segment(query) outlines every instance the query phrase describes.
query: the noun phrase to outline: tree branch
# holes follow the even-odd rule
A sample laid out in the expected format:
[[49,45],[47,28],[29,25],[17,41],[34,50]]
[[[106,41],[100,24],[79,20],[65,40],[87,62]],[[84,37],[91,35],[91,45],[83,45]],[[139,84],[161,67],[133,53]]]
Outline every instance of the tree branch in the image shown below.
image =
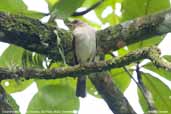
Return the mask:
[[129,104],[127,100],[123,95],[121,91],[120,91],[112,80],[111,76],[106,72],[101,72],[103,73],[96,73],[96,76],[92,77],[93,76],[89,77],[89,78],[94,85],[96,89],[97,89],[99,93],[102,97],[107,103],[109,107],[112,111],[113,113],[118,114],[136,114],[132,108]]
[[97,43],[99,48],[105,53],[109,52],[111,50],[115,50],[124,46],[148,39],[155,36],[165,34],[171,31],[171,9],[164,11],[156,13],[156,14],[149,15],[125,22],[122,23],[115,26],[111,26],[103,30],[97,31]]
[[[87,74],[109,70],[113,68],[116,68],[124,66],[129,64],[146,58],[152,60],[153,63],[163,67],[163,63],[162,65],[158,64],[160,63],[159,61],[163,62],[162,61],[161,59],[157,59],[155,58],[159,58],[159,53],[158,48],[154,47],[150,47],[152,48],[145,48],[131,52],[128,54],[122,57],[115,58],[105,61],[101,61],[90,63],[85,64],[83,65],[79,65],[64,67],[52,69],[44,69],[44,70],[36,68],[25,68],[27,69],[19,68],[15,68],[15,70],[9,70],[9,68],[0,68],[0,78],[1,80],[8,79],[12,79],[16,77],[23,77],[27,79],[34,78],[45,79],[49,79],[64,78],[68,76],[70,77],[74,77],[81,76],[81,74]],[[154,55],[155,53],[155,57]]]
[[[72,35],[70,31],[60,30],[62,29],[55,28],[49,25],[43,24],[38,20],[29,18],[24,16],[14,15],[7,13],[0,12],[0,41],[5,42],[19,46],[20,46],[31,51],[34,51],[44,55],[54,60],[61,60],[61,58],[58,47],[57,42],[56,34],[54,32],[56,29],[61,40],[61,44],[63,47],[67,62],[67,63],[71,64],[73,59],[72,44]],[[171,31],[170,27],[171,25],[171,10],[167,10],[150,16],[142,17],[126,22],[120,24],[115,26],[112,26],[108,28],[103,30],[97,31],[97,46],[98,52],[102,52],[107,53],[112,50],[115,50],[129,44],[144,40],[150,37],[167,33]],[[25,75],[30,75],[28,69],[20,69],[16,72],[11,71],[9,72],[5,72],[9,69],[2,69],[2,76],[1,74],[2,79],[6,79],[5,75],[11,79],[9,76],[15,77],[23,75],[27,78],[44,78],[42,77],[37,77],[37,69],[30,69],[31,72],[35,70],[35,77],[29,77]],[[153,54],[149,54],[151,55],[145,58],[151,59],[153,63],[161,67],[171,70],[170,63],[164,62],[157,57],[156,58]],[[50,78],[57,78],[56,70],[42,70],[38,69],[38,73],[45,72],[49,74],[52,74]],[[105,78],[101,78],[101,82],[102,80],[106,83],[98,83],[99,79],[97,77],[97,83],[94,82],[94,84],[103,84],[94,86],[100,86],[104,87],[108,84],[105,82]],[[104,96],[103,98],[111,98],[112,94],[108,93],[101,93],[102,96]],[[115,103],[111,104],[110,100],[108,99],[107,102],[109,106],[115,107],[116,105]],[[83,73],[87,73],[85,69],[82,69]],[[91,68],[87,70],[93,71]],[[115,65],[119,68],[120,66]],[[116,98],[115,101],[113,102],[117,102]],[[109,78],[110,82],[112,80]],[[106,70],[108,69],[103,69]]]
[[[73,39],[71,32],[55,28],[49,25],[43,24],[38,20],[23,16],[9,14],[7,13],[0,12],[0,41],[9,43],[17,45],[29,50],[37,52],[45,55],[52,59],[57,60],[61,60],[60,54],[58,50],[57,41],[56,34],[55,36],[54,30],[57,29],[59,36],[61,39],[61,44],[63,47],[65,55],[67,58],[68,62],[71,62],[72,60],[73,55],[72,50],[72,37]],[[102,51],[105,53],[107,53],[112,50],[115,50],[124,46],[127,45],[140,41],[147,39],[154,36],[159,35],[165,34],[171,31],[170,27],[171,25],[171,9],[169,9],[169,10],[143,17],[138,18],[134,20],[129,21],[119,24],[115,26],[111,26],[103,30],[97,31],[97,48],[98,52]]]
[[16,45],[24,48],[28,50],[32,51],[45,55],[54,60],[60,60],[60,54],[58,50],[57,40],[56,35],[53,31],[57,29],[59,36],[62,40],[61,41],[61,46],[62,44],[65,51],[66,54],[67,52],[72,50],[72,36],[70,32],[50,26],[51,25],[42,24],[39,20],[19,15],[14,15],[2,12],[0,12],[0,41]]

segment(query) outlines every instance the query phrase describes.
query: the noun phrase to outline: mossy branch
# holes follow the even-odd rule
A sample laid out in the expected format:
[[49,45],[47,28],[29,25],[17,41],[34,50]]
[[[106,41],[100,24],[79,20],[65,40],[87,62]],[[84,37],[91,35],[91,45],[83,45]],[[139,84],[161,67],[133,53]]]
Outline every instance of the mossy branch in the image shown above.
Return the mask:
[[[57,60],[61,60],[60,54],[58,50],[57,43],[56,35],[53,30],[57,30],[60,38],[61,38],[61,45],[63,46],[64,52],[68,62],[72,61],[73,54],[72,49],[72,39],[73,37],[70,31],[68,31],[56,28],[42,23],[38,20],[23,16],[17,15],[13,15],[8,13],[0,12],[0,41],[5,42],[19,46],[20,46],[31,51],[34,51],[44,55],[52,59]],[[97,31],[97,48],[98,52],[104,51],[103,52],[103,53],[107,53],[112,50],[115,50],[124,46],[144,40],[153,37],[153,36],[165,34],[171,31],[171,27],[170,29],[171,23],[171,9],[164,11],[155,14],[142,17],[119,24],[115,26],[111,26],[103,30],[101,30]]]
[[[63,47],[66,58],[68,64],[72,63],[73,58],[72,39],[73,37],[70,31],[67,31],[47,25],[42,23],[38,20],[23,16],[0,12],[0,41],[16,45],[24,48],[28,50],[36,52],[44,55],[54,60],[61,60],[61,58],[57,44],[57,39],[54,30],[58,31],[58,34],[61,39],[61,44]],[[118,49],[118,48],[150,38],[154,36],[159,35],[165,34],[171,31],[171,8],[169,10],[139,18],[119,24],[115,26],[111,26],[103,30],[97,31],[97,48],[98,52],[108,53],[109,51]],[[135,53],[140,54],[137,52],[128,54],[130,57],[125,56],[121,58],[118,58],[107,61],[102,61],[98,62],[94,65],[93,63],[87,64],[81,66],[77,65],[72,67],[62,68],[50,70],[34,69],[29,68],[29,69],[18,68],[15,72],[11,71],[7,68],[0,68],[0,79],[12,79],[18,77],[23,77],[27,79],[32,78],[51,79],[58,78],[62,78],[68,76],[74,77],[79,76],[80,72],[86,74],[93,72],[99,72],[113,68],[121,67],[141,59],[148,58],[155,64],[166,69],[171,70],[171,64],[160,59],[157,49],[152,50],[146,47],[147,51],[140,51],[143,56],[137,56]],[[123,98],[122,94],[117,93],[115,85],[109,85],[109,82],[113,82],[108,76],[104,75],[104,77],[99,78],[95,76],[95,79],[91,78],[92,82],[96,87],[99,92],[108,104],[112,111],[117,113],[116,110],[121,109],[123,105],[126,103],[125,110],[129,103],[123,102],[127,100]],[[118,112],[122,112],[126,113],[128,111],[124,110],[125,111],[118,110]],[[130,111],[129,114],[133,114],[135,113]],[[118,95],[113,97],[114,93]],[[120,95],[120,99],[115,99],[114,97],[119,98]],[[110,89],[113,93],[109,93]],[[106,88],[102,91],[101,88]],[[109,79],[106,81],[106,77]],[[136,55],[135,57],[132,55]],[[120,106],[121,108],[117,108]]]
[[98,72],[105,71],[109,70],[113,68],[118,68],[123,66],[128,65],[134,62],[144,59],[149,59],[156,65],[163,68],[171,70],[170,63],[168,63],[159,58],[160,54],[158,48],[154,47],[149,47],[151,48],[145,48],[137,50],[126,55],[122,57],[119,57],[104,61],[100,61],[81,65],[70,66],[52,69],[42,69],[44,70],[37,68],[25,68],[27,69],[19,68],[14,68],[16,69],[12,71],[7,68],[0,68],[0,80],[9,79],[13,79],[17,77],[23,77],[27,79],[37,78],[42,79],[53,79],[69,77],[77,77],[82,75],[83,74],[88,74]]

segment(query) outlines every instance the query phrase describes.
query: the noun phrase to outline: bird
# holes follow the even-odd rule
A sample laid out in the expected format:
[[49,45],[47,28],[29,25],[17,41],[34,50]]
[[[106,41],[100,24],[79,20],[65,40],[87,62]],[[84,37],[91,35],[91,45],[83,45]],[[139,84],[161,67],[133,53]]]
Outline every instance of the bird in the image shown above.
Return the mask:
[[[96,54],[96,30],[84,22],[79,20],[74,20],[71,24],[73,28],[73,36],[74,36],[73,40],[74,52],[76,64],[83,64],[93,62],[95,58]],[[83,99],[86,95],[86,77],[88,77],[83,75],[79,76],[78,76],[77,80],[76,95],[78,97],[82,97]]]

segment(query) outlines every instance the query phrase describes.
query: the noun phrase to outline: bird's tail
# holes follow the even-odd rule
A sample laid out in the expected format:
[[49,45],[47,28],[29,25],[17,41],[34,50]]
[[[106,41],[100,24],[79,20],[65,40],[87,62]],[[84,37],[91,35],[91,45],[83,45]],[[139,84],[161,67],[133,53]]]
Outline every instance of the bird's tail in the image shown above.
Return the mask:
[[78,76],[77,82],[76,95],[78,97],[83,97],[83,99],[86,95],[86,76],[80,76],[79,78]]

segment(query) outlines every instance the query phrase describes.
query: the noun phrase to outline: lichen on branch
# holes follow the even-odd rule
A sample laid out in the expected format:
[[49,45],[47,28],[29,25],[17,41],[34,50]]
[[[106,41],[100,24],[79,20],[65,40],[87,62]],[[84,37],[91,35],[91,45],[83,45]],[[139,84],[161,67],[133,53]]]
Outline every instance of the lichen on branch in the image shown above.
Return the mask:
[[22,77],[26,79],[38,78],[41,79],[53,79],[69,77],[77,77],[82,75],[80,74],[88,74],[98,72],[105,71],[109,70],[113,68],[118,68],[123,66],[128,65],[134,62],[136,62],[143,59],[149,59],[156,65],[163,68],[171,70],[170,63],[166,62],[165,60],[164,64],[162,59],[159,59],[160,57],[159,49],[155,47],[151,47],[149,48],[145,48],[134,51],[122,57],[118,57],[110,59],[111,60],[93,62],[80,65],[71,66],[56,68],[52,69],[48,69],[30,68],[25,68],[27,69],[21,68],[14,68],[16,69],[15,71],[11,71],[7,68],[0,68],[0,80],[8,79],[12,79],[16,77]]

